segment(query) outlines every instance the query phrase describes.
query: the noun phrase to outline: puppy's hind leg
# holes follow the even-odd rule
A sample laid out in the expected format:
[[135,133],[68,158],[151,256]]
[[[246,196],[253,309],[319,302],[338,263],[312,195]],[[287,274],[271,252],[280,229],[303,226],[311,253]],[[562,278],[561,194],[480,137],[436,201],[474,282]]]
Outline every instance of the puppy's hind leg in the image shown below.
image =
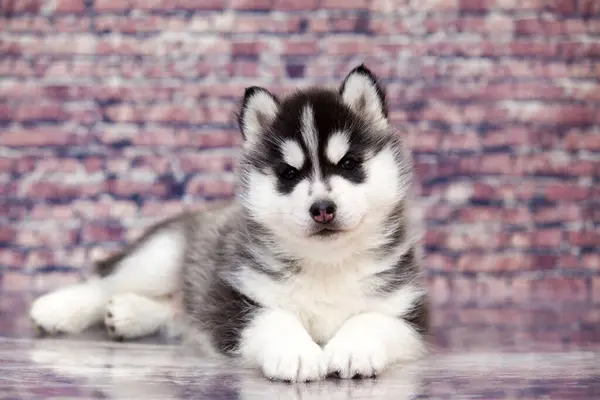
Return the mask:
[[47,294],[36,299],[30,308],[30,316],[37,329],[39,334],[52,334],[63,333],[76,334],[101,321],[108,296],[105,281],[96,277],[82,283],[69,286]]
[[185,239],[183,221],[176,220],[172,225],[155,228],[147,233],[141,240],[133,245],[126,253],[118,254],[114,263],[105,263],[105,279],[108,283],[112,295],[127,293],[134,293],[152,298],[158,298],[170,295],[176,292],[180,288],[182,262],[185,248]]
[[183,218],[178,218],[163,223],[152,228],[138,240],[134,242],[123,251],[98,263],[94,276],[86,282],[61,289],[38,298],[32,305],[30,315],[36,325],[41,331],[51,333],[78,333],[103,320],[108,302],[116,294],[133,293],[152,298],[159,298],[173,294],[179,286],[181,262],[184,250]]

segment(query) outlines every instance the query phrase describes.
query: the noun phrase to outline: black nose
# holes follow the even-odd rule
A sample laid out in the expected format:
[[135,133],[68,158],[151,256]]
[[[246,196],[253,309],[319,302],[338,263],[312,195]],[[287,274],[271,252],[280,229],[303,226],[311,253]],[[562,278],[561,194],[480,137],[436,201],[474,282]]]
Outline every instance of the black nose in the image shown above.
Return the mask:
[[318,201],[313,204],[310,208],[310,213],[312,217],[316,222],[320,223],[325,224],[333,220],[335,216],[336,206],[333,202],[326,200],[324,201]]

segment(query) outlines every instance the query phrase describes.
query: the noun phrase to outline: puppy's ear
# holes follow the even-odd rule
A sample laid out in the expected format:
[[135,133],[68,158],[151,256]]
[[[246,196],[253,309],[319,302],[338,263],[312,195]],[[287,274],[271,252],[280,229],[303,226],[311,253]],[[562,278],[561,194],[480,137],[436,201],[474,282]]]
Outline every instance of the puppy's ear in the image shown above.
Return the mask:
[[388,114],[384,88],[380,86],[375,75],[362,64],[350,72],[344,80],[339,90],[342,101],[358,114],[363,115],[369,118],[374,122],[385,122]]
[[253,144],[268,125],[273,122],[279,110],[280,104],[277,98],[264,88],[254,86],[246,89],[244,95],[242,105],[238,115],[238,121],[244,141],[244,146],[247,147]]

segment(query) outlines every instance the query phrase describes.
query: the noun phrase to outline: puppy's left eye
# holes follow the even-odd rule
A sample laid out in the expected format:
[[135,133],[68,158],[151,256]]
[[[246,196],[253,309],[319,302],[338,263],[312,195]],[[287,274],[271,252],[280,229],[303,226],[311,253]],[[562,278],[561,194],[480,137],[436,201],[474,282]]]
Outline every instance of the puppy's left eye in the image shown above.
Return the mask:
[[297,177],[299,172],[296,168],[291,167],[287,167],[281,174],[281,177],[286,180],[293,180]]
[[355,169],[358,165],[358,161],[351,157],[346,156],[337,164],[340,166],[345,170],[346,170],[350,171]]

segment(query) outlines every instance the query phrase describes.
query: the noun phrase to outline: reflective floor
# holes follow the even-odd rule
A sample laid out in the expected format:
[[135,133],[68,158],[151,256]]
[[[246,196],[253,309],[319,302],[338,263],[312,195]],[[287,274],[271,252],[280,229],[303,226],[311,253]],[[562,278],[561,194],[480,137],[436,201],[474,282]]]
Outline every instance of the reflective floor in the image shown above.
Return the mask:
[[122,344],[99,341],[75,341],[56,339],[33,340],[0,339],[0,399],[213,399],[217,400],[234,399],[424,399],[600,399],[600,353],[591,351],[562,353],[501,353],[487,352],[438,354],[411,366],[394,368],[376,380],[333,380],[304,384],[275,383],[265,380],[256,372],[208,362],[190,356],[176,345]]
[[[160,337],[150,338],[140,343],[113,343],[100,329],[75,338],[52,338],[34,339],[25,311],[28,301],[20,296],[0,296],[0,399],[208,399],[212,400],[249,399],[291,399],[509,399],[600,399],[600,342],[595,339],[573,342],[539,340],[534,346],[529,335],[526,342],[511,340],[508,347],[501,338],[508,330],[479,329],[460,327],[453,335],[462,337],[461,346],[439,346],[430,357],[412,365],[392,368],[376,380],[334,380],[305,384],[271,383],[255,371],[196,358],[183,348]],[[563,338],[576,337],[571,332]]]

